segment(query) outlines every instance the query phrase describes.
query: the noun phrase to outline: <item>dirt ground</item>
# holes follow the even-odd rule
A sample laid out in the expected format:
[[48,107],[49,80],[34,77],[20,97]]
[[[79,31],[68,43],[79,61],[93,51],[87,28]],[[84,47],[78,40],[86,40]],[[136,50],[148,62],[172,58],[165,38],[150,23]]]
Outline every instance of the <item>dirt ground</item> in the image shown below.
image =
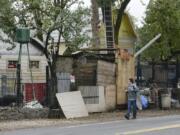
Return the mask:
[[[103,122],[120,120],[124,119],[124,115],[126,111],[115,110],[117,111],[102,113],[98,113],[90,114],[89,117],[73,119],[70,119],[68,120],[64,118],[62,119],[44,119],[26,120],[7,121],[1,121],[0,124],[0,131],[13,130],[17,129],[30,128],[35,128],[49,126],[63,126],[72,125],[83,124],[99,122]],[[180,113],[180,109],[163,110],[151,109],[152,110],[147,110],[139,111],[138,114],[137,118],[155,117],[159,116],[174,115],[179,115]]]

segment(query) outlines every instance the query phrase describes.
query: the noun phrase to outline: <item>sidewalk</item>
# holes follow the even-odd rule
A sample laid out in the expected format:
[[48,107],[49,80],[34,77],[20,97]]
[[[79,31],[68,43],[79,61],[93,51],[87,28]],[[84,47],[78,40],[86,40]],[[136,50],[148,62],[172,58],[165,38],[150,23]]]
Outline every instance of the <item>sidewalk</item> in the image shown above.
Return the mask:
[[[89,117],[84,118],[72,119],[68,120],[64,119],[39,119],[33,120],[7,121],[1,121],[0,124],[0,131],[12,130],[19,129],[30,128],[34,128],[50,126],[67,126],[80,124],[95,123],[100,122],[115,121],[124,119],[124,117],[125,111],[121,111],[117,110],[118,111],[103,113],[98,113],[90,114]],[[152,110],[147,110],[139,111],[138,114],[137,119],[140,118],[154,117],[170,115],[180,115],[180,109],[163,110],[159,110],[151,109]]]

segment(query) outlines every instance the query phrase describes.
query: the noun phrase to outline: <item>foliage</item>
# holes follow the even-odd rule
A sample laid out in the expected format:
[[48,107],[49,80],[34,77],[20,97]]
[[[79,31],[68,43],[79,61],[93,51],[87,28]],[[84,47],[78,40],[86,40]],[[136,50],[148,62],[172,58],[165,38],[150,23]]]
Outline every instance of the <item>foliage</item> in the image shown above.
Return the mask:
[[1,32],[4,31],[2,32],[6,33],[8,37],[7,38],[4,38],[4,35],[0,35],[0,40],[3,40],[1,41],[12,43],[12,40],[8,38],[9,37],[11,37],[13,40],[14,36],[15,28],[14,21],[15,23],[14,12],[12,10],[11,6],[11,2],[8,0],[1,0],[0,3],[0,5],[4,5],[0,8],[0,24]]
[[161,38],[150,48],[142,55],[146,59],[150,59],[156,61],[166,61],[171,57],[173,56],[175,51],[180,50],[180,44],[179,46],[180,41],[179,36],[180,38],[180,1],[174,0],[152,0],[150,3],[146,12],[146,16],[143,27],[139,29],[139,33],[141,41],[140,44],[141,46],[144,45],[157,34],[160,33],[162,34]]
[[15,31],[17,26],[26,26],[32,29],[33,33],[34,33],[33,36],[36,37],[42,41],[45,41],[44,35],[51,34],[52,31],[58,30],[59,32],[59,37],[62,36],[61,38],[63,37],[67,43],[78,47],[78,45],[82,44],[85,40],[87,38],[84,33],[83,34],[82,28],[86,26],[88,19],[84,19],[88,14],[89,11],[87,9],[83,8],[83,4],[81,1],[73,0],[56,0],[52,1],[46,0],[15,0],[17,1],[9,0],[1,0],[0,5],[4,5],[0,10],[0,27],[2,31],[6,34],[12,39],[14,39]]
[[[15,36],[16,28],[25,26],[31,28],[31,36],[35,37],[44,43],[44,50],[42,50],[46,56],[47,60],[50,70],[52,90],[52,95],[55,96],[56,91],[57,87],[56,70],[56,64],[58,57],[58,52],[60,43],[63,42],[71,48],[69,49],[76,50],[81,45],[86,42],[88,38],[86,32],[82,29],[88,24],[88,20],[89,10],[84,8],[82,0],[0,0],[0,4],[3,5],[0,9],[0,27],[1,31],[5,33],[8,37],[9,42],[13,43]],[[57,33],[57,42],[52,35],[53,31]],[[2,35],[0,40],[7,41]]]

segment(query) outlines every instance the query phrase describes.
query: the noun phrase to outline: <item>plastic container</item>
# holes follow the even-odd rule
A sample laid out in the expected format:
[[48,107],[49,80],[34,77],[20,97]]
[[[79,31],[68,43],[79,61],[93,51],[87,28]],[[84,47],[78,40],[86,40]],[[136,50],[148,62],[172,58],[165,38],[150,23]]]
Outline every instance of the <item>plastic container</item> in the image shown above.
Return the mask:
[[162,94],[161,97],[162,109],[167,109],[171,108],[171,94]]

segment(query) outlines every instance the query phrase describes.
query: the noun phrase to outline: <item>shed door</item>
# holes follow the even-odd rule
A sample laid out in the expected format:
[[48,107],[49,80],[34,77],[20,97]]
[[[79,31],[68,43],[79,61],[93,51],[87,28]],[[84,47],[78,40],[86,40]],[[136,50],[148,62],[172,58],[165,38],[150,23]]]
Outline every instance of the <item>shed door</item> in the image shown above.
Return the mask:
[[71,85],[70,77],[70,73],[57,73],[58,87],[58,93],[69,92],[70,90],[70,83]]

